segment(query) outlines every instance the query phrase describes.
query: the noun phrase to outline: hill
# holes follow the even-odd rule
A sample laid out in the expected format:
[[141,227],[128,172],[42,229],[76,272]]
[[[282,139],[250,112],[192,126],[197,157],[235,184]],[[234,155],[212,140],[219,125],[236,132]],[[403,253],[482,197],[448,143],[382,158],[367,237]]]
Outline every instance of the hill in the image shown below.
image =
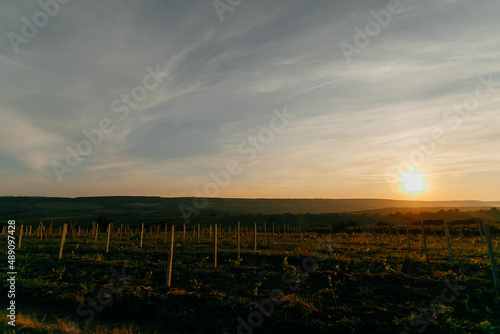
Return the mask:
[[[73,198],[51,197],[0,197],[0,218],[4,220],[13,219],[33,222],[40,219],[57,221],[76,220],[83,222],[96,220],[98,216],[105,216],[116,222],[135,224],[139,221],[146,222],[158,222],[167,218],[171,221],[183,221],[180,204],[189,210],[193,209],[196,214],[189,217],[193,220],[206,222],[226,216],[238,216],[242,219],[247,216],[249,221],[267,219],[263,216],[291,214],[296,218],[287,218],[287,220],[308,223],[312,218],[307,214],[325,214],[323,219],[348,221],[369,222],[379,219],[381,215],[395,219],[414,219],[421,211],[429,214],[423,219],[436,219],[436,217],[449,217],[455,219],[465,219],[469,217],[497,217],[497,212],[490,212],[492,207],[500,207],[500,202],[464,201],[405,201],[381,199],[241,199],[209,198],[206,207],[199,209],[195,207],[193,201],[201,201],[200,199],[188,198],[114,196],[112,197],[83,197]],[[478,211],[474,214],[465,214],[464,211]],[[453,211],[459,209],[459,214]]]

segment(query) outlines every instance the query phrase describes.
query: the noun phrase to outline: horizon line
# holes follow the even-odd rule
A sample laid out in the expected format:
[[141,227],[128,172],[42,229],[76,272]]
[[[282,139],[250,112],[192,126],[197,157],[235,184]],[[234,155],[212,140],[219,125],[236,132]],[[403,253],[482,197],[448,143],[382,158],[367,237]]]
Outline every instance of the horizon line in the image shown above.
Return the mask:
[[172,199],[189,198],[223,199],[244,200],[379,200],[407,202],[500,202],[500,200],[483,200],[471,199],[449,200],[428,200],[406,199],[375,198],[334,198],[308,197],[296,198],[260,197],[209,197],[187,196],[176,196],[170,197],[146,195],[106,195],[84,196],[69,197],[67,196],[55,196],[33,195],[0,195],[0,198],[7,198],[5,197],[16,198],[24,197],[31,198],[65,198],[69,199],[84,198],[95,198],[118,197],[133,197],[156,198]]

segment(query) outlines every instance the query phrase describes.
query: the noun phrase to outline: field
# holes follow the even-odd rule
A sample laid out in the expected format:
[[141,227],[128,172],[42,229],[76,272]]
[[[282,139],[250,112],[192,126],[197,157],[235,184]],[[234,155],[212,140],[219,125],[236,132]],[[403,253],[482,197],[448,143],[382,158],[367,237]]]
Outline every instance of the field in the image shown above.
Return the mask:
[[[96,220],[99,215],[112,217],[116,224],[135,224],[139,221],[144,222],[158,222],[158,219],[177,219],[180,213],[179,205],[184,205],[200,211],[191,219],[200,219],[201,223],[206,222],[206,216],[242,215],[331,214],[355,213],[359,215],[365,213],[372,215],[379,213],[386,215],[399,211],[403,213],[411,212],[448,210],[454,208],[460,208],[461,215],[476,215],[480,209],[488,210],[492,207],[500,207],[500,202],[468,201],[416,201],[373,199],[242,199],[208,198],[209,204],[204,208],[194,208],[193,198],[136,197],[130,196],[60,198],[54,197],[8,197],[0,197],[0,218],[6,220],[15,217],[31,223],[38,223],[41,219],[65,222],[71,217],[75,217],[79,223],[89,223]],[[496,218],[500,221],[500,210]],[[457,216],[452,219],[465,219]],[[181,216],[177,221],[183,223]],[[316,223],[315,220],[308,223]]]
[[[96,239],[88,224],[81,227],[80,237],[76,228],[67,234],[62,257],[58,260],[61,242],[56,225],[50,237],[40,240],[33,225],[31,236],[23,235],[21,249],[16,251],[16,297],[17,317],[15,331],[7,325],[6,304],[2,298],[3,315],[1,325],[7,333],[287,333],[500,333],[500,298],[494,285],[487,247],[476,220],[449,222],[454,266],[450,266],[442,221],[426,221],[425,226],[428,261],[423,251],[424,245],[420,222],[414,221],[409,223],[409,250],[406,225],[400,223],[397,233],[394,224],[359,225],[355,220],[349,224],[285,225],[276,223],[273,235],[271,223],[258,222],[256,237],[253,222],[241,222],[241,253],[239,259],[235,231],[237,218],[231,217],[234,222],[219,226],[217,249],[217,269],[214,264],[214,225],[208,223],[200,225],[187,225],[185,239],[182,224],[176,225],[170,288],[168,280],[171,239],[171,225],[165,230],[163,224],[146,225],[141,248],[141,225],[123,228],[115,224],[106,254],[107,232],[102,226]],[[492,223],[490,230],[494,251],[500,252],[497,223]],[[5,282],[8,276],[2,271],[0,278]],[[3,238],[1,246],[7,249]]]

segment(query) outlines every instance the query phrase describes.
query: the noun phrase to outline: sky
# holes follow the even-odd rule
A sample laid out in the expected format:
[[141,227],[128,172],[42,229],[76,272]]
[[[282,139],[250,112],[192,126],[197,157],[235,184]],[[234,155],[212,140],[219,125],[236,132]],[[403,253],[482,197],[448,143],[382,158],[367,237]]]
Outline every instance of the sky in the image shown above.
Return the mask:
[[[58,0],[25,1],[0,0],[0,196],[88,196],[129,195],[178,197],[303,198],[377,198],[435,200],[499,200],[500,178],[500,35],[500,1],[445,0],[337,1],[283,0],[166,0]],[[425,184],[425,188],[411,194],[401,190],[407,177],[416,185]]]

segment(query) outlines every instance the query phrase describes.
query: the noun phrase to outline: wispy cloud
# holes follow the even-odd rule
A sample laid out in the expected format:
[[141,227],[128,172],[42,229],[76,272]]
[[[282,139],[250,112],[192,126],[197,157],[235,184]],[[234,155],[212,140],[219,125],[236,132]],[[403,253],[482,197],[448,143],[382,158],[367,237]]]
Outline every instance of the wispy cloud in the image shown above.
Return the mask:
[[[0,162],[2,194],[53,195],[74,196],[115,194],[177,196],[193,196],[192,189],[209,181],[208,172],[222,169],[229,160],[241,160],[237,145],[268,125],[272,110],[285,105],[297,118],[282,132],[221,192],[221,197],[377,197],[400,198],[404,195],[390,191],[383,174],[416,147],[415,140],[426,140],[436,127],[446,127],[447,137],[421,167],[436,187],[421,199],[470,198],[494,200],[490,187],[500,187],[500,177],[493,172],[500,169],[498,118],[500,88],[454,131],[443,120],[443,112],[474,92],[479,77],[491,74],[500,83],[498,3],[490,1],[479,6],[473,1],[401,1],[404,9],[347,64],[339,43],[353,43],[355,26],[362,28],[373,18],[369,12],[387,9],[387,1],[356,2],[336,1],[314,3],[306,0],[244,2],[221,22],[210,1],[92,1],[65,4],[37,35],[15,53],[7,36],[9,32],[21,34],[23,16],[30,18],[41,9],[36,2],[0,2],[0,116]],[[59,184],[50,163],[65,160],[65,147],[85,139],[81,130],[98,128],[101,118],[111,118],[116,129]],[[146,67],[158,64],[169,76],[122,121],[111,109],[111,102],[142,83]],[[475,185],[469,190],[463,184]]]

